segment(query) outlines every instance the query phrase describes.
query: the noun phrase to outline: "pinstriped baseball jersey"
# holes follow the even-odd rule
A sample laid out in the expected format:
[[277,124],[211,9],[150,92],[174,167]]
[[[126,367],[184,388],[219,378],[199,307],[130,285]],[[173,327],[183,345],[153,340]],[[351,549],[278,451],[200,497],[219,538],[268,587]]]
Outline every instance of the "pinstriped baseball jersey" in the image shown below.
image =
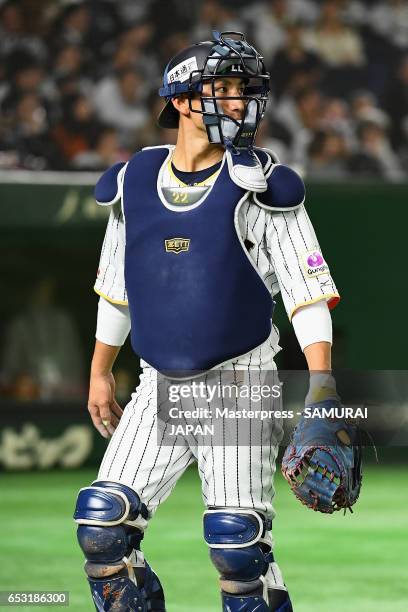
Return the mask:
[[[226,444],[216,444],[198,439],[174,439],[174,444],[163,444],[167,422],[162,429],[163,438],[158,427],[158,374],[144,362],[140,384],[133,395],[108,446],[97,478],[123,482],[137,491],[152,513],[169,494],[184,471],[192,462],[197,461],[202,484],[203,501],[208,506],[253,508],[273,517],[273,507],[275,462],[282,431],[280,420],[234,422],[232,434],[236,439]],[[338,298],[338,293],[322,256],[314,231],[304,207],[289,212],[271,212],[262,208],[250,199],[241,209],[238,221],[240,233],[252,259],[273,296],[280,292],[289,318],[297,307],[323,299],[335,302]],[[96,292],[114,303],[127,304],[127,297],[124,279],[125,224],[120,204],[115,204],[112,209],[102,250],[98,275],[95,285]],[[261,380],[264,369],[275,370],[274,357],[280,348],[278,331],[274,325],[270,337],[257,349],[221,368],[206,375],[205,380],[222,377],[225,370],[239,371],[238,376],[244,371],[252,385]],[[164,170],[163,187],[181,187],[170,166]],[[196,407],[194,400],[183,400],[183,409]],[[212,418],[197,419],[203,425],[212,425]],[[274,411],[280,407],[280,398],[272,402]],[[243,439],[248,435],[255,443],[244,444]],[[221,421],[222,434],[227,430],[228,424]],[[217,176],[212,176],[205,184],[209,185]]]

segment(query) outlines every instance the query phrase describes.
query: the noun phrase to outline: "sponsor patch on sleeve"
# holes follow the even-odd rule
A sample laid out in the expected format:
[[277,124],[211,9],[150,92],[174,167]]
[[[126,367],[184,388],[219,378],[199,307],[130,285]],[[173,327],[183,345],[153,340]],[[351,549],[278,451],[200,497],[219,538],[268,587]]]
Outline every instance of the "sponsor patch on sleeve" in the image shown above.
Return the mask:
[[329,273],[329,268],[322,255],[320,251],[316,249],[312,249],[314,250],[307,251],[302,255],[303,261],[303,266],[306,273],[306,276],[310,278],[318,276],[322,274]]
[[187,80],[191,72],[197,70],[198,68],[196,56],[193,56],[189,58],[178,64],[168,72],[167,77],[167,82],[170,84],[175,81],[183,82]]

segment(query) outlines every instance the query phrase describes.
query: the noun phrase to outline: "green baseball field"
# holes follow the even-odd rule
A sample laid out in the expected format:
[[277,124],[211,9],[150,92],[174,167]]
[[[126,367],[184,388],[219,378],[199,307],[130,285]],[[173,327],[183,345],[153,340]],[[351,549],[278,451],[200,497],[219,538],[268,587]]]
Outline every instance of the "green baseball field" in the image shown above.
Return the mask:
[[[408,605],[408,478],[405,470],[380,465],[366,468],[362,494],[353,514],[320,515],[300,505],[288,488],[281,475],[277,475],[275,505],[278,515],[274,524],[275,552],[291,594],[295,612],[406,612]],[[0,590],[62,590],[70,592],[70,611],[83,612],[94,610],[82,568],[83,557],[77,544],[72,516],[77,490],[95,478],[94,472],[84,471],[2,475],[0,567]],[[171,496],[158,511],[146,534],[143,550],[162,580],[169,612],[218,612],[220,608],[216,572],[209,561],[207,548],[202,538],[202,505],[199,482],[195,469],[190,469],[179,482]],[[37,606],[23,606],[21,610],[39,610]]]

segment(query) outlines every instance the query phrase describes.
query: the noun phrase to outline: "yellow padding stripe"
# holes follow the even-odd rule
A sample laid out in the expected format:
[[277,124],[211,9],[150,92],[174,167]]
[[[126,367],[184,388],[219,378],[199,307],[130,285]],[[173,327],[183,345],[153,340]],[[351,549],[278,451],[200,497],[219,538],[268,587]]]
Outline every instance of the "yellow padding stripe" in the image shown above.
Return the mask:
[[290,314],[289,319],[291,321],[293,316],[298,309],[304,306],[311,304],[316,303],[323,300],[327,300],[329,309],[333,309],[337,305],[340,300],[340,294],[325,294],[314,299],[296,305]]
[[95,288],[94,286],[93,290],[94,288],[95,293],[102,297],[111,303],[119,305],[127,306],[129,302],[125,301],[114,300]]

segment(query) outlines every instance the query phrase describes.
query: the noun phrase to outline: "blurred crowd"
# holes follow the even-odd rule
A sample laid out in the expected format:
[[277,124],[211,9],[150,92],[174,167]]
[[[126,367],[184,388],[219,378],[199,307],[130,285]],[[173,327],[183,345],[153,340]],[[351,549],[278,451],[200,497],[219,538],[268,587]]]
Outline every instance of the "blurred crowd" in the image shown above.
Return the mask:
[[401,181],[408,167],[408,0],[98,0],[76,1],[50,0],[0,0],[0,168],[21,168],[39,170],[99,170],[128,157],[141,146],[174,142],[176,131],[157,128],[156,119],[163,102],[157,94],[164,68],[170,57],[192,42],[209,39],[212,29],[242,31],[263,54],[271,77],[271,97],[267,113],[260,129],[257,144],[273,149],[282,161],[294,165],[310,178],[335,180],[347,177],[370,177]]

